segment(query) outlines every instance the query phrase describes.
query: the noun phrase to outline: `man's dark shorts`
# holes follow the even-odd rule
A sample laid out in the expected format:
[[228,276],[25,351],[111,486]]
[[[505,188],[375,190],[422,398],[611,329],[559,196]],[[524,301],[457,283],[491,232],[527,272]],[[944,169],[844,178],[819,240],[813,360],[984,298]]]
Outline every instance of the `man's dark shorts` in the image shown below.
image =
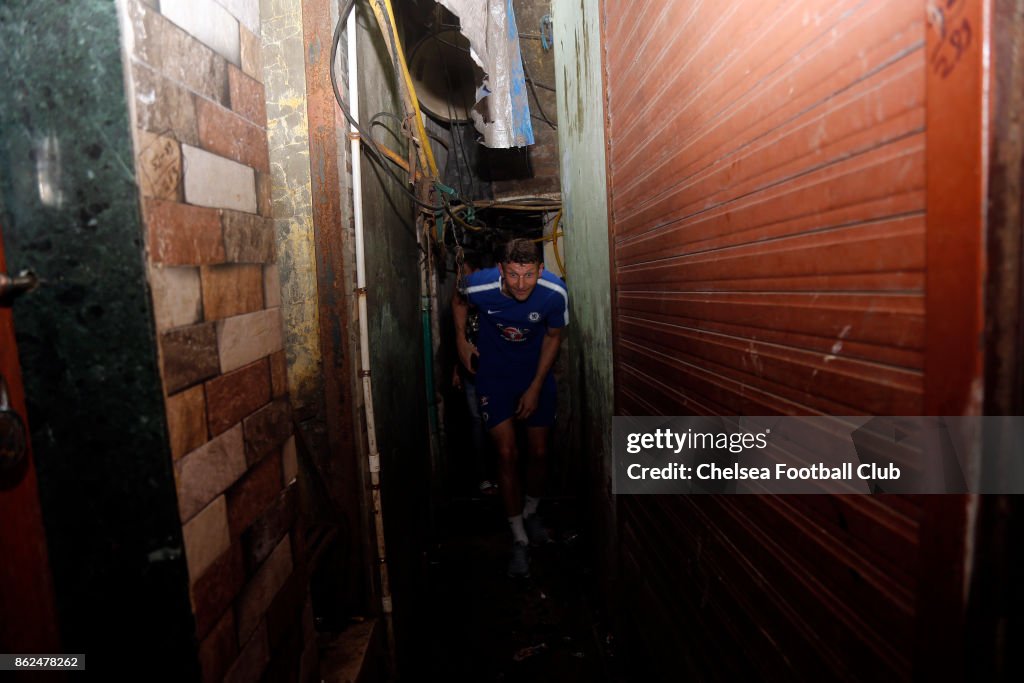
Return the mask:
[[[513,417],[522,394],[527,390],[533,378],[529,377],[498,380],[477,377],[477,387],[481,416],[486,427],[490,429]],[[541,389],[537,408],[525,422],[528,427],[551,427],[555,422],[557,407],[557,390],[553,375],[549,373]]]

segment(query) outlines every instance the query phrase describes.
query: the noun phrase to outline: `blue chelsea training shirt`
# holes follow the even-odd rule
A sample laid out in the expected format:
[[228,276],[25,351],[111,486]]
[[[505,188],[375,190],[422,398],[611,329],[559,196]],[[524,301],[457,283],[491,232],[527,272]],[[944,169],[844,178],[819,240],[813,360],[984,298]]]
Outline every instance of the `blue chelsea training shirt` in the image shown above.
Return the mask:
[[467,276],[465,293],[470,302],[479,309],[480,327],[477,345],[480,354],[478,381],[490,379],[523,379],[527,382],[531,381],[536,372],[544,336],[549,328],[560,328],[568,325],[568,298],[565,281],[546,270],[542,271],[536,286],[526,301],[520,302],[502,292],[500,270],[495,267],[477,271]]

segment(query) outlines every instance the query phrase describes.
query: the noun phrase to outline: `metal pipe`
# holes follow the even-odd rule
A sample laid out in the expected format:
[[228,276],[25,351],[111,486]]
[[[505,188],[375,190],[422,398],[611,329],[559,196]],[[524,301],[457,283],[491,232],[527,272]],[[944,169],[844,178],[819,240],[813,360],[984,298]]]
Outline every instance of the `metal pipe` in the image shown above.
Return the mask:
[[[435,262],[431,256],[428,265],[428,277],[430,310],[431,350],[434,360],[440,357],[441,338],[440,313],[437,270]],[[447,452],[445,424],[445,406],[442,387],[444,378],[441,374],[439,365],[435,362],[432,367],[435,388],[434,397],[434,410],[437,426],[434,446],[437,451],[440,462],[444,464],[442,454]],[[425,230],[430,229],[431,225],[425,225]]]
[[429,432],[429,442],[432,478],[431,485],[432,498],[431,505],[431,532],[433,535],[433,506],[440,491],[440,482],[442,477],[444,445],[443,410],[443,402],[440,388],[441,380],[435,360],[438,353],[440,338],[437,284],[431,253],[430,226],[421,214],[417,219],[417,225],[424,254],[420,267],[421,313],[422,324],[425,389],[427,401]]
[[[385,616],[390,663],[393,671],[395,660],[395,640],[392,612],[393,608],[388,569],[381,494],[381,466],[376,434],[370,362],[363,221],[360,138],[355,126],[350,126],[351,154],[357,283],[357,299],[360,341],[360,374],[362,382],[368,451],[368,463],[371,479],[371,494],[378,556],[382,610]],[[359,115],[357,45],[357,28],[355,11],[349,13],[346,27],[348,46],[348,85],[351,114],[357,123]]]

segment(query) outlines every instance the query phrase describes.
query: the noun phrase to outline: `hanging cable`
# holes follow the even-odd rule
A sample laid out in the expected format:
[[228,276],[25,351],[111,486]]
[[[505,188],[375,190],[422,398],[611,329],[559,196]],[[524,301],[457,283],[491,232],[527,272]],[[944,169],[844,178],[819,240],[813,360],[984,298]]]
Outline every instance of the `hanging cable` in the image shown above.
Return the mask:
[[[456,91],[452,83],[452,75],[440,47],[441,41],[462,50],[461,46],[441,40],[440,33],[434,32],[434,39],[437,43],[437,55],[444,73],[444,81],[447,86],[447,106],[449,106],[449,117],[451,124],[452,141],[456,149],[456,167],[459,172],[460,187],[459,194],[464,197],[466,196],[465,189],[461,186],[462,176],[462,165],[459,161],[459,154],[462,154],[462,160],[465,164],[467,177],[472,177],[472,170],[469,161],[469,156],[466,151],[466,143],[462,133],[462,124],[455,121],[454,111],[454,105],[452,101],[452,95]],[[472,108],[469,102],[464,99],[460,103],[464,111],[468,114]],[[460,132],[456,138],[456,130]]]
[[549,119],[544,111],[534,86],[534,81],[529,72],[527,66],[527,60],[523,57],[522,62],[525,77],[532,93],[538,110],[540,114],[540,118],[548,124],[553,129],[557,130],[557,125]]
[[[428,139],[434,139],[456,156],[458,165],[460,153],[468,168],[469,161],[463,141],[455,136],[453,121],[452,138],[454,149],[449,148],[438,136],[428,134],[424,128],[415,91],[395,29],[394,15],[390,0],[370,0],[372,8],[392,54],[400,87],[404,82],[408,104],[414,112],[404,119],[390,112],[380,112],[371,119],[369,132],[360,125],[348,110],[338,85],[335,64],[340,43],[341,29],[355,5],[355,0],[348,0],[340,16],[332,41],[330,74],[334,95],[346,119],[365,143],[361,148],[396,181],[399,189],[416,205],[432,214],[436,223],[442,221],[437,231],[440,244],[444,243],[444,215],[455,225],[465,230],[479,232],[496,230],[476,218],[476,211],[488,209],[537,212],[562,208],[560,202],[543,197],[524,197],[511,200],[497,200],[473,202],[465,198],[463,187],[458,191],[443,184],[438,174]],[[413,119],[418,136],[409,143],[417,146],[421,164],[430,169],[430,178],[438,199],[435,203],[426,202],[406,187],[406,180],[397,174],[391,163],[410,173],[410,163],[388,147],[377,142],[372,135],[372,126],[384,117],[392,118],[404,126],[409,119]],[[544,120],[555,129],[555,124],[548,119],[541,106],[528,71],[525,75]],[[450,76],[442,59],[449,85]],[[417,171],[413,179],[423,177]],[[460,164],[459,175],[460,185],[462,176]]]
[[[458,126],[451,97],[453,89],[452,81],[442,49],[440,44],[445,44],[459,49],[458,45],[440,39],[440,27],[443,23],[442,18],[443,6],[436,3],[433,24],[428,26],[429,34],[420,45],[424,45],[427,40],[432,40],[436,49],[438,60],[442,67],[447,87],[446,98],[446,104],[448,109],[449,125],[448,129],[452,145],[447,150],[446,161],[443,173],[443,180],[450,182],[448,178],[448,168],[452,159],[452,154],[454,149],[457,178],[456,184],[460,196],[466,195],[462,182],[463,174],[459,156],[460,152],[459,140],[455,137],[457,127],[461,136],[461,130]],[[463,157],[465,157],[464,149],[462,149]],[[467,171],[469,166],[467,159]]]
[[[465,190],[462,184],[462,165],[459,158],[459,146],[456,140],[455,132],[456,126],[454,109],[451,96],[453,89],[450,73],[447,67],[447,63],[442,52],[438,35],[434,34],[433,39],[435,43],[436,52],[443,71],[447,87],[446,98],[449,120],[449,130],[452,140],[452,146],[455,151],[456,170],[458,176],[456,185],[460,196],[465,196]],[[451,155],[451,150],[449,150],[449,159]]]
[[[342,29],[355,4],[355,0],[349,0],[341,13],[333,35],[331,53],[329,73],[335,98],[347,121],[357,132],[364,144],[360,147],[369,151],[371,156],[398,184],[400,190],[406,194],[408,198],[420,207],[434,211],[438,207],[422,201],[405,187],[406,181],[398,175],[386,160],[390,159],[394,161],[401,158],[397,153],[390,150],[391,156],[384,152],[382,146],[378,144],[366,130],[353,118],[344,101],[337,81],[336,64]],[[406,163],[405,170],[409,171]]]
[[[399,135],[379,121],[383,118],[391,118],[397,121],[400,125],[404,123],[403,119],[391,112],[381,111],[374,115],[370,120],[370,128],[371,132],[374,125],[380,126],[397,138]],[[428,132],[428,137],[436,142],[447,150],[449,149],[449,144],[441,136]],[[408,171],[407,162],[403,168]],[[382,147],[386,150],[388,148]]]
[[419,104],[397,32],[393,9],[390,0],[371,0],[371,7],[384,35],[385,40],[388,44],[394,65],[405,85],[404,93],[408,104],[409,114],[413,117],[420,142],[418,149],[422,165],[428,169],[431,179],[436,181],[438,177],[437,167],[423,126]]

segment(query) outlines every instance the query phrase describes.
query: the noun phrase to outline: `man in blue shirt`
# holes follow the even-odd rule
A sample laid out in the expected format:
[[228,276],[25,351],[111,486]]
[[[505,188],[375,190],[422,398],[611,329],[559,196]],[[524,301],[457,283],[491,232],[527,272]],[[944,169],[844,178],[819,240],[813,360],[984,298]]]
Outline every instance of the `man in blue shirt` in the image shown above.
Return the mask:
[[[513,550],[508,572],[510,576],[529,576],[528,545],[551,542],[537,511],[545,479],[548,433],[555,420],[557,391],[551,370],[559,349],[562,328],[568,324],[568,296],[564,281],[544,270],[539,244],[527,239],[516,238],[505,245],[498,267],[476,271],[466,278],[463,292],[457,291],[453,300],[453,312],[460,360],[469,371],[474,368],[474,356],[478,356],[477,389],[482,417],[495,445],[499,458],[499,486],[513,536]],[[528,457],[525,501],[518,473],[518,456],[514,423],[518,419],[527,427]],[[467,300],[479,309],[480,327],[476,349],[465,337]]]

